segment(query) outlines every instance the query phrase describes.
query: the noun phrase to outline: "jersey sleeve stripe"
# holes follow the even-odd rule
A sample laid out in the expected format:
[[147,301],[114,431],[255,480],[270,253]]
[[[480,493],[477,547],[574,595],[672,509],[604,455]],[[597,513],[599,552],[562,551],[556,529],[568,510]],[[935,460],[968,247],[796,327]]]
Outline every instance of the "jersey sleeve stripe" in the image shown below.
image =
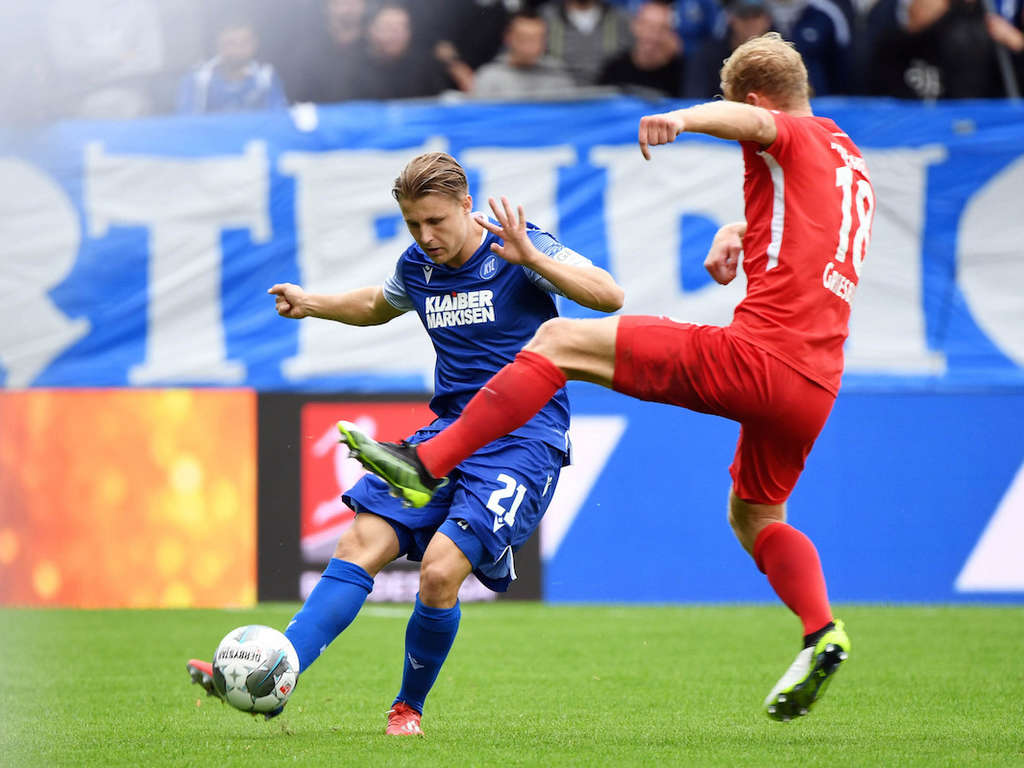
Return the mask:
[[773,187],[773,195],[772,216],[770,229],[771,239],[766,252],[768,260],[766,270],[770,270],[778,266],[785,222],[785,192],[784,173],[782,168],[774,156],[765,151],[756,153],[764,160],[769,170]]
[[398,265],[393,273],[386,279],[382,289],[384,298],[390,305],[397,309],[405,311],[410,311],[415,308],[413,303],[408,295],[402,278],[400,272],[400,265]]

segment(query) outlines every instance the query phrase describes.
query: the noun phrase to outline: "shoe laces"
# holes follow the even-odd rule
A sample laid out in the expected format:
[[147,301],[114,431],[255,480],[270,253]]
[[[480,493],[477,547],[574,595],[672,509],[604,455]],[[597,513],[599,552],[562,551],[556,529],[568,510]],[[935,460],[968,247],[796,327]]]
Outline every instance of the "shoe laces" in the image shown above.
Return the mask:
[[389,721],[395,721],[401,719],[408,719],[412,717],[417,719],[422,715],[404,702],[398,702],[388,711]]
[[[404,459],[408,460],[408,455],[409,451],[414,449],[416,444],[408,442],[409,441],[403,439],[398,441],[380,441],[379,445],[392,450],[392,451],[401,455]],[[412,456],[416,456],[414,452]]]

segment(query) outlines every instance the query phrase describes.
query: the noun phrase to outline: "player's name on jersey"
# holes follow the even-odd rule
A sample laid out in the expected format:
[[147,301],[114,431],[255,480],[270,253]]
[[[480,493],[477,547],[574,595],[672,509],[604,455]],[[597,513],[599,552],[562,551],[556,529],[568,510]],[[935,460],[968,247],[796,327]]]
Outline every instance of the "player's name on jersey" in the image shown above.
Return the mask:
[[493,291],[487,290],[475,290],[476,291],[446,293],[442,295],[426,296],[424,309],[427,329],[478,324],[489,322],[494,322]]
[[833,142],[829,146],[840,155],[845,165],[853,170],[860,172],[866,178],[870,178],[866,163],[863,157],[853,154],[840,144]]
[[826,266],[823,273],[823,283],[824,287],[845,301],[852,304],[853,297],[856,289],[856,284],[839,272],[834,263],[830,261]]

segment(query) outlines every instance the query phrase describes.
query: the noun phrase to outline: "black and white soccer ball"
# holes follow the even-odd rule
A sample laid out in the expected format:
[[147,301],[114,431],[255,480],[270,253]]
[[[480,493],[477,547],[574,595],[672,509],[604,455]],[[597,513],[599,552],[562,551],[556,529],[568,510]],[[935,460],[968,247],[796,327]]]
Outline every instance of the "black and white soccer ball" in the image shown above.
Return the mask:
[[259,713],[272,711],[285,704],[295,688],[299,667],[297,653],[285,635],[277,630],[263,625],[249,625],[234,629],[225,636],[216,649],[213,661],[213,682],[219,693],[230,704],[240,710]]

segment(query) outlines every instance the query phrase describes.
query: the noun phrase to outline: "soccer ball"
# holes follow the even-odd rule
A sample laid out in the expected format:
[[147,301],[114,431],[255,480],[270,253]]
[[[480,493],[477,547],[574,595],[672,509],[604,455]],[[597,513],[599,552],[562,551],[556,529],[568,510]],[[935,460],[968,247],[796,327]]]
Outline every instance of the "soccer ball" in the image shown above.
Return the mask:
[[233,630],[227,634],[217,647],[213,661],[213,681],[217,690],[228,703],[240,710],[258,713],[270,712],[284,705],[296,685],[299,663],[296,651],[284,634],[272,628],[261,625],[248,625]]

